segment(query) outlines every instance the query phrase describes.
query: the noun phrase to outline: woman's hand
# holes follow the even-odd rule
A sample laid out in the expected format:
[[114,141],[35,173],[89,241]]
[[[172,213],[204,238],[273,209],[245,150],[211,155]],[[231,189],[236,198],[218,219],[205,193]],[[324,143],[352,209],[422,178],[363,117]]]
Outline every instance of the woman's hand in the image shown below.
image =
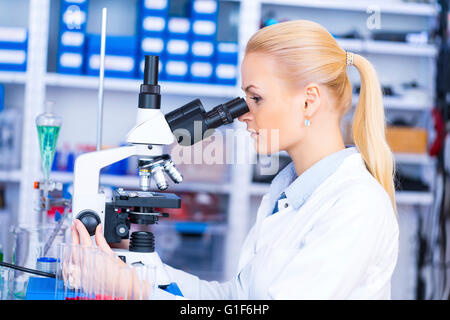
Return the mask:
[[103,235],[102,225],[98,225],[95,232],[95,242],[97,247],[104,255],[96,255],[87,266],[82,253],[94,248],[91,238],[86,228],[80,220],[75,219],[71,228],[72,238],[72,245],[81,246],[76,259],[72,259],[73,263],[70,264],[65,273],[74,280],[74,275],[79,278],[88,279],[89,289],[80,281],[75,281],[84,291],[102,295],[101,298],[108,297],[112,297],[126,299],[148,299],[150,296],[150,283],[140,280],[135,269],[127,266],[121,259],[117,258],[109,245]]
[[119,284],[126,275],[121,274],[121,271],[126,270],[127,266],[123,261],[116,256],[104,238],[102,227],[99,223],[96,229],[95,236],[96,249],[94,246],[88,231],[80,220],[75,219],[71,228],[72,246],[73,244],[71,262],[66,266],[64,274],[70,282],[80,288],[91,297],[94,293],[96,298],[123,298],[127,298],[129,290],[128,286],[124,287]]
[[[72,245],[78,245],[89,246],[93,247],[92,241],[88,232],[83,223],[79,219],[75,219],[73,224],[71,228],[72,238]],[[98,248],[103,252],[107,254],[114,254],[103,235],[103,232],[101,224],[99,224],[96,229],[95,234],[95,241]]]

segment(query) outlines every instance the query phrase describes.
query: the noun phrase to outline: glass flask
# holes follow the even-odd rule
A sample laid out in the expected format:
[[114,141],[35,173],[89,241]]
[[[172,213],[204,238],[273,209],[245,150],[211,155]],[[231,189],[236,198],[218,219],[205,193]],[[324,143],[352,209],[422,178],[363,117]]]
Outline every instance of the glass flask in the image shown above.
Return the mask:
[[[55,224],[53,224],[35,226],[25,225],[13,226],[10,231],[14,234],[13,263],[17,265],[50,273],[56,273],[57,263],[57,247],[58,243],[64,243],[67,239],[67,225],[61,226],[52,243],[45,254],[44,252],[45,245],[55,229]],[[13,270],[13,299],[25,299],[29,277],[38,277],[40,276],[17,270]]]
[[41,155],[41,163],[45,181],[49,181],[49,176],[52,166],[56,149],[57,142],[60,130],[62,123],[62,119],[51,111],[50,112],[51,106],[55,103],[51,101],[47,101],[45,107],[46,111],[38,116],[36,119],[36,123],[38,134],[39,144]]

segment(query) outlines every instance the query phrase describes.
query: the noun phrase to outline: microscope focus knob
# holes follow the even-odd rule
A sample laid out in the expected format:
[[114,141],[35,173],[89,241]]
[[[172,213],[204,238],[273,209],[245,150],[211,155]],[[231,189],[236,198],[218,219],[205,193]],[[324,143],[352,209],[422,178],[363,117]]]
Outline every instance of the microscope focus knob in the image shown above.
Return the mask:
[[116,234],[121,237],[122,237],[126,236],[129,230],[129,228],[124,224],[120,224],[116,226]]
[[87,230],[90,236],[93,236],[97,227],[101,222],[99,217],[95,212],[91,211],[83,211],[82,213],[78,215],[78,219],[83,223]]

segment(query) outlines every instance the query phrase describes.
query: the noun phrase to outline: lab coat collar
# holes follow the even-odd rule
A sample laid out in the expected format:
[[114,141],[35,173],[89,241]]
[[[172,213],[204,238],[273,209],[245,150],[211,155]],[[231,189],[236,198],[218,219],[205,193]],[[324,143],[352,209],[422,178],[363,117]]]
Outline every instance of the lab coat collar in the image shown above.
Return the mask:
[[293,209],[298,210],[315,190],[330,176],[333,174],[342,163],[347,156],[359,152],[355,146],[346,146],[346,149],[341,150],[327,156],[314,164],[299,176],[297,176],[294,164],[292,161],[273,179],[269,193],[270,202],[273,206],[284,190],[288,203]]

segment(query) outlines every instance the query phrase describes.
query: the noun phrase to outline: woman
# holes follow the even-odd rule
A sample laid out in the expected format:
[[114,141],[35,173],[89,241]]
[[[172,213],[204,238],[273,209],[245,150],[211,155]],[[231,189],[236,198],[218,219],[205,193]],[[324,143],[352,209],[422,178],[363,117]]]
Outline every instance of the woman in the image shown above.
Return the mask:
[[[398,226],[396,216],[393,157],[385,139],[385,122],[380,85],[371,63],[361,56],[344,51],[324,28],[313,22],[301,20],[282,23],[263,28],[253,35],[247,45],[241,68],[243,89],[246,93],[249,112],[238,118],[251,130],[258,153],[271,154],[285,149],[293,161],[272,180],[269,193],[263,197],[256,220],[243,245],[236,274],[230,281],[223,283],[203,281],[188,273],[166,266],[173,281],[177,283],[185,297],[189,299],[389,299],[391,276],[396,264],[398,249]],[[352,91],[346,67],[356,66],[361,78],[360,97],[354,114],[353,135],[356,147],[345,147],[340,129],[340,121],[351,105]],[[73,231],[75,243],[88,237],[82,223],[76,222]],[[97,244],[105,251],[111,250],[99,231],[96,235]],[[175,297],[161,290],[158,297],[170,299]]]

